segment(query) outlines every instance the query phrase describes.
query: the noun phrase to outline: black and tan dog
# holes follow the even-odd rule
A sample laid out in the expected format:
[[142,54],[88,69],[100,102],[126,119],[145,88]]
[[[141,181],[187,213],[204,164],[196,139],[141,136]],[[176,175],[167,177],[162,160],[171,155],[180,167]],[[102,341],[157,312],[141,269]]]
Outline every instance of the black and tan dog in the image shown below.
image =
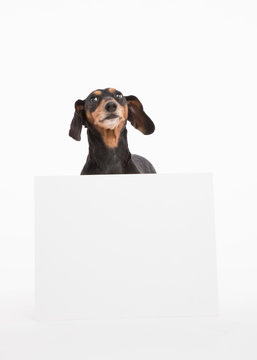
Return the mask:
[[70,128],[69,135],[77,141],[81,140],[81,136],[82,124],[87,128],[89,147],[89,152],[86,163],[80,175],[93,174],[124,174],[147,173],[156,173],[152,164],[146,159],[138,155],[131,155],[128,147],[126,126],[127,120],[137,129],[146,135],[153,133],[155,129],[154,124],[144,111],[141,103],[136,96],[123,96],[121,92],[111,88],[93,91],[85,100],[77,100],[75,103],[75,113]]

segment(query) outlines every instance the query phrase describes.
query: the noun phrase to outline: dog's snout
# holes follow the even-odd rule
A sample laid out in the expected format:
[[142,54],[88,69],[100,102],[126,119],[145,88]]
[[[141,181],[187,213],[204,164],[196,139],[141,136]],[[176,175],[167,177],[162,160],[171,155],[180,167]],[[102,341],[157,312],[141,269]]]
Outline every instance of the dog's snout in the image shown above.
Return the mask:
[[106,111],[111,112],[112,112],[116,111],[117,107],[117,106],[118,105],[113,102],[109,102],[105,104],[105,107]]

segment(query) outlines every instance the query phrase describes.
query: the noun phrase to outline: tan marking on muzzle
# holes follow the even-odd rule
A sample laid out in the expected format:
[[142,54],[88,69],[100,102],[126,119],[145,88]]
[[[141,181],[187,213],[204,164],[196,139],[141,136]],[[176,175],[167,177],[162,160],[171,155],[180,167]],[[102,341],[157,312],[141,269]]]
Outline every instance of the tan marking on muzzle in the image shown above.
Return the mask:
[[115,112],[118,116],[117,120],[117,124],[112,128],[108,128],[108,122],[106,123],[101,121],[109,114],[104,108],[105,104],[110,100],[107,101],[103,99],[100,103],[95,111],[91,113],[87,110],[86,115],[88,120],[95,128],[100,134],[104,142],[107,147],[112,148],[117,147],[121,130],[125,124],[128,114],[128,108],[127,104],[123,107],[114,100],[113,100],[117,105],[117,109]]

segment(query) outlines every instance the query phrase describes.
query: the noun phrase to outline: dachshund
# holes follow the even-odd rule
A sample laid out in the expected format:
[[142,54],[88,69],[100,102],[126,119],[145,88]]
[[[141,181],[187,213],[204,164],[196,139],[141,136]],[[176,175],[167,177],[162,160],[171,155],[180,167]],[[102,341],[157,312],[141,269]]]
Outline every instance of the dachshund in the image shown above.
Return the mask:
[[77,100],[75,103],[75,112],[70,127],[69,136],[80,142],[81,138],[82,125],[87,128],[89,151],[86,162],[80,175],[106,174],[126,174],[149,173],[156,173],[154,167],[148,160],[141,156],[131,154],[128,147],[126,126],[127,120],[137,129],[146,135],[153,133],[155,129],[155,125],[144,111],[141,103],[136,96],[125,96],[119,91],[113,88],[94,90],[85,100]]

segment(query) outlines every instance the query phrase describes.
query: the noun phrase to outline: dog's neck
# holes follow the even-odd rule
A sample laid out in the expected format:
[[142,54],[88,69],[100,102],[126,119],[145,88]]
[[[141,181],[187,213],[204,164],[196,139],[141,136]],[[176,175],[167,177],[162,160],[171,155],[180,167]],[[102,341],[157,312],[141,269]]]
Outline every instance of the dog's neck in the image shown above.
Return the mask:
[[[128,146],[127,137],[127,130],[125,126],[118,135],[117,144],[117,146],[113,147],[107,146],[102,137],[102,136],[96,129],[88,127],[87,133],[88,137],[89,149],[88,162],[96,164],[97,168],[103,173],[110,174],[121,173],[125,172],[125,169],[129,160],[130,160],[131,156]],[[117,136],[114,133],[109,136]]]

